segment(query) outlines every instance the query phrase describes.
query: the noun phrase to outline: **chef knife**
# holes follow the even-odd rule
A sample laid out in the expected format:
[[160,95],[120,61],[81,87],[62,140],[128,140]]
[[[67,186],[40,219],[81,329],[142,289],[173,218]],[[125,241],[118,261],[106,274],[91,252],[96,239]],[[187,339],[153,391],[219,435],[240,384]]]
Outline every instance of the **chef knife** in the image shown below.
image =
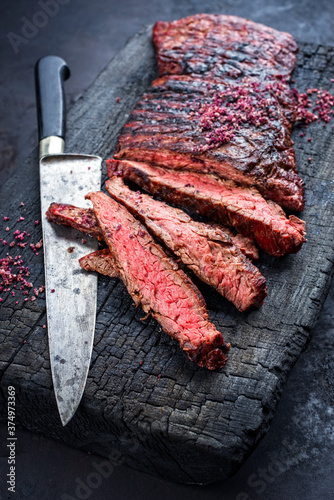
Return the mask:
[[89,204],[84,198],[88,192],[100,190],[102,161],[100,157],[80,154],[64,154],[65,138],[65,104],[63,83],[70,75],[69,69],[64,60],[56,56],[42,57],[36,64],[35,73],[39,136],[39,167],[45,275],[45,283],[48,335],[51,368],[54,390],[61,422],[64,426],[70,421],[80,403],[86,382],[91,357],[95,326],[97,287],[97,277],[80,269],[78,259],[97,248],[97,244],[92,238],[85,241],[79,233],[73,229],[48,222],[45,213],[52,202],[61,202],[88,208]]

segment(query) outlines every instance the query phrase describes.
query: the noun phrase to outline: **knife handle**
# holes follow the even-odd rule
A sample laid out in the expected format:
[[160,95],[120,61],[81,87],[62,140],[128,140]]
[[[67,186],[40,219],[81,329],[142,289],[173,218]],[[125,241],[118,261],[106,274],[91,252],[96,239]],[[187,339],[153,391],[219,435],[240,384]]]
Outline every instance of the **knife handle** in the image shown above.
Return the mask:
[[40,158],[48,154],[61,153],[64,151],[65,137],[65,100],[63,84],[66,79],[70,76],[70,71],[65,61],[61,58],[57,56],[46,56],[38,60],[35,67],[35,76],[36,94],[39,138],[40,144]]

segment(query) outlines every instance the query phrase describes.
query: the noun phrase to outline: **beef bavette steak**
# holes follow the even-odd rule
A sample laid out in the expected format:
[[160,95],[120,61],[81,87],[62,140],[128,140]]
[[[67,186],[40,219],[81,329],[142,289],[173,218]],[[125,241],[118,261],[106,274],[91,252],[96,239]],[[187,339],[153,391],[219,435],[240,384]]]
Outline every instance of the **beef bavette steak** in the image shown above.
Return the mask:
[[149,162],[172,169],[200,172],[211,172],[224,179],[231,179],[242,185],[255,186],[265,197],[293,210],[304,210],[304,185],[296,169],[291,130],[296,114],[296,104],[294,96],[287,83],[295,64],[297,46],[290,35],[236,17],[201,14],[169,23],[155,23],[154,34],[160,77],[154,81],[150,90],[145,93],[131,114],[119,138],[114,158]]
[[170,22],[158,21],[154,26],[153,39],[157,53],[158,66],[160,75],[169,74],[197,74],[220,78],[227,75],[235,78],[239,78],[245,75],[255,75],[259,78],[269,75],[273,77],[284,76],[289,76],[294,69],[296,61],[297,45],[291,35],[252,21],[235,16],[198,14]]
[[58,203],[52,203],[46,213],[48,220],[54,222],[64,225],[67,225],[79,230],[99,240],[103,240],[103,234],[97,222],[93,209],[80,208],[73,205]]
[[95,271],[106,276],[113,277],[119,277],[119,272],[118,272],[114,256],[109,249],[102,249],[91,253],[79,259],[80,268],[81,267],[87,271]]
[[305,241],[305,233],[304,222],[292,214],[288,220],[282,210],[275,202],[267,201],[253,188],[241,187],[230,181],[223,181],[212,176],[182,171],[177,172],[141,162],[127,161],[120,161],[111,159],[107,161],[108,175],[111,176],[118,172],[124,178],[134,182],[143,189],[168,201],[188,208],[209,218],[232,226],[245,236],[252,236],[262,249],[270,254],[278,257],[290,253],[296,253]]
[[187,354],[189,358],[200,366],[212,370],[225,365],[230,345],[225,343],[221,334],[209,320],[204,300],[199,291],[183,271],[179,269],[176,263],[165,254],[160,246],[156,244],[143,225],[130,214],[127,209],[102,192],[88,193],[85,197],[92,201],[95,214],[109,248],[114,258],[117,271],[136,305],[140,304],[145,312],[152,315],[160,324],[165,332],[178,341],[180,346]]
[[[139,161],[146,161],[172,169],[209,173],[213,173],[224,179],[231,179],[242,185],[256,187],[265,197],[293,210],[304,210],[304,185],[296,170],[293,143],[290,136],[293,123],[286,118],[291,115],[289,107],[285,111],[273,92],[265,89],[269,84],[263,85],[261,91],[253,87],[257,83],[218,84],[188,76],[177,76],[155,79],[150,90],[144,94],[133,111],[119,138],[114,157],[118,159],[129,159]],[[246,88],[248,94],[242,95]],[[264,103],[261,110],[260,102]]]
[[[67,225],[72,227],[99,240],[103,240],[103,234],[92,209],[81,208],[71,205],[60,203],[52,203],[46,213],[48,220],[63,225]],[[211,225],[213,231],[222,232],[228,235],[234,245],[240,249],[247,257],[253,260],[259,260],[259,253],[254,241],[252,238],[244,236],[238,233],[234,234],[230,228],[220,225]]]
[[266,281],[259,271],[233,243],[230,237],[220,229],[214,228],[210,225],[195,221],[182,210],[169,206],[163,202],[154,200],[151,196],[132,191],[126,186],[120,177],[115,176],[106,182],[106,187],[110,195],[117,201],[125,205],[127,209],[143,222],[153,235],[161,241],[180,258],[183,263],[192,270],[197,277],[214,288],[222,295],[234,304],[240,311],[244,311],[254,306],[258,307],[262,305],[267,293]]

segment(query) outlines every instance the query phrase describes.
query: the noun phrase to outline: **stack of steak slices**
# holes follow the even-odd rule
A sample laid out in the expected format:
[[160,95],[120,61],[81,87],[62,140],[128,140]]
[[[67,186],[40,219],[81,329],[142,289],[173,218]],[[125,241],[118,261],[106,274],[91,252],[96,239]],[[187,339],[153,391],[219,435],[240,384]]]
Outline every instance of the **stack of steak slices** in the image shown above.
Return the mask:
[[[233,303],[241,311],[261,306],[267,294],[265,279],[250,260],[259,257],[254,241],[266,252],[277,257],[299,251],[305,240],[304,222],[294,215],[287,218],[282,207],[298,211],[304,209],[304,186],[297,172],[290,134],[295,117],[295,102],[287,82],[295,65],[297,47],[291,36],[252,22],[232,16],[217,16],[202,14],[167,23],[157,22],[153,32],[160,75],[135,107],[120,135],[113,160],[107,160],[108,176],[106,187],[112,198],[102,193],[90,193],[87,197],[93,202],[93,210],[58,204],[51,205],[47,214],[49,220],[74,227],[106,243],[108,248],[92,253],[79,261],[82,268],[122,279],[136,304],[141,304],[145,312],[152,314],[168,334],[179,341],[181,348],[200,366],[212,369],[224,366],[229,348],[208,318],[204,301],[199,291],[174,258]],[[185,208],[207,218],[206,223],[193,220],[187,213],[165,202]],[[151,195],[130,190],[123,180],[132,181]]]

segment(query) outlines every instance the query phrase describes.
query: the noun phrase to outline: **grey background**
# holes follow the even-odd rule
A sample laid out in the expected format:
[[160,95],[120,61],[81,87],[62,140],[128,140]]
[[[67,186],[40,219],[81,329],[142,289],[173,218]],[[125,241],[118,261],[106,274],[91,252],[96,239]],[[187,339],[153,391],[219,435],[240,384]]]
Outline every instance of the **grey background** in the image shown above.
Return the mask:
[[[132,470],[122,465],[105,464],[105,477],[96,473],[96,467],[104,459],[68,447],[22,430],[17,433],[16,494],[7,492],[8,452],[5,446],[6,428],[2,425],[0,429],[0,498],[57,499],[89,498],[96,500],[109,499],[162,500],[187,498],[209,500],[263,500],[306,500],[334,498],[334,367],[333,346],[334,318],[333,314],[334,290],[332,286],[320,318],[313,332],[310,344],[300,357],[290,376],[268,434],[234,477],[202,488],[175,484]],[[1,70],[0,75],[0,182],[4,183],[37,143],[37,135],[33,67],[39,57],[52,53],[62,56],[70,66],[72,74],[66,85],[68,108],[72,105],[129,38],[145,24],[153,23],[157,20],[169,20],[200,12],[232,14],[248,18],[291,33],[297,40],[334,46],[334,2],[328,0],[314,1],[310,0],[276,2],[272,0],[184,1],[132,0],[114,1],[62,0],[16,1],[2,0],[0,7],[0,30],[1,34],[0,55]]]

